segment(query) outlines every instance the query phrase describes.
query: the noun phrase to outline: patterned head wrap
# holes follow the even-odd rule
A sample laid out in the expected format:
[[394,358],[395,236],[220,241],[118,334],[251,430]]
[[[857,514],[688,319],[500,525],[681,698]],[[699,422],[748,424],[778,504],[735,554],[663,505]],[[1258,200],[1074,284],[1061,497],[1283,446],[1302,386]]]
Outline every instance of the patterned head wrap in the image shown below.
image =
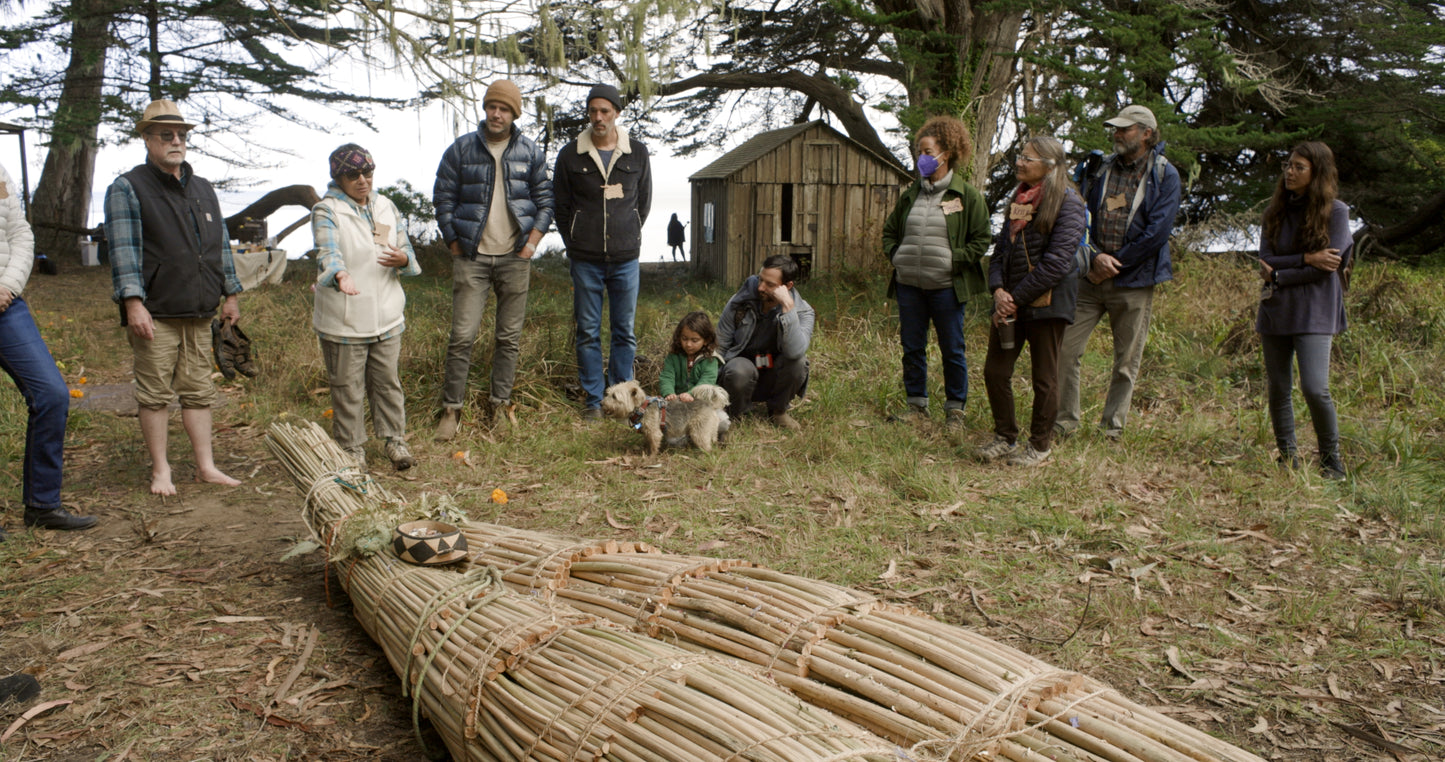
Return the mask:
[[330,156],[329,161],[331,177],[334,179],[349,171],[367,172],[375,170],[375,163],[370,153],[362,147],[352,142],[338,147]]

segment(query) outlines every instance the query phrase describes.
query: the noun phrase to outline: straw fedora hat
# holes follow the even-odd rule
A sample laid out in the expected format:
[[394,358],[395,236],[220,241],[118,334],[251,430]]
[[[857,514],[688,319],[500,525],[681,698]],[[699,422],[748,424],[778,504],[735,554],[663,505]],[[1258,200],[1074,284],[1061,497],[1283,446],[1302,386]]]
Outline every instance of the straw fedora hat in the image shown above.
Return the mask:
[[142,117],[136,124],[136,133],[143,133],[149,126],[162,125],[193,129],[196,125],[185,120],[181,115],[177,104],[170,100],[153,100],[145,109]]

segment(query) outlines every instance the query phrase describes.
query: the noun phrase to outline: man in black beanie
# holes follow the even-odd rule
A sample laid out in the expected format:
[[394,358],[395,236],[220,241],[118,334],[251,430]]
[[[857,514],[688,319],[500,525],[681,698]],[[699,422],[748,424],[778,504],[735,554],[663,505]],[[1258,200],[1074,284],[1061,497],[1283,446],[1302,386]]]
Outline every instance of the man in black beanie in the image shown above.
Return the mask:
[[[650,210],[651,181],[648,148],[615,123],[624,104],[618,89],[601,83],[592,88],[587,99],[588,128],[559,152],[553,172],[557,225],[567,250],[574,289],[574,313],[579,380],[585,395],[583,418],[601,420],[600,402],[606,386],[632,379],[636,342],[633,325],[638,289],[641,230]],[[604,292],[609,303],[610,355],[604,378],[600,331]]]

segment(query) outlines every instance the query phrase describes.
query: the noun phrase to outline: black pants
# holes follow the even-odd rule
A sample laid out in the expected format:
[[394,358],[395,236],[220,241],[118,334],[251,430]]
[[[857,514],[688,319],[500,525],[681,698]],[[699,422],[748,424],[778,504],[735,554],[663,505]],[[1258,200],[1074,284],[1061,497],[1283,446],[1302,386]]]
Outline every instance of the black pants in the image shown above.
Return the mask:
[[759,369],[751,357],[737,357],[727,363],[720,374],[720,385],[728,392],[730,400],[728,411],[730,417],[737,418],[750,408],[753,402],[767,402],[769,414],[785,413],[792,399],[801,394],[808,377],[808,365],[806,357],[791,361],[775,356],[775,367]]

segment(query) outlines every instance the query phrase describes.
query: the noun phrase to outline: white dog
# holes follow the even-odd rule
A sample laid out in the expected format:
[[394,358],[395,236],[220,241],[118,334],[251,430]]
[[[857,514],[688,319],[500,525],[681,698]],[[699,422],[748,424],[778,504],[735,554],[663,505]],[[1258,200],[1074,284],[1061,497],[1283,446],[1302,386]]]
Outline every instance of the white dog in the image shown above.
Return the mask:
[[721,433],[726,432],[731,425],[725,409],[729,401],[727,392],[717,385],[698,385],[689,391],[695,401],[687,402],[647,396],[638,382],[628,381],[613,385],[606,390],[601,406],[605,416],[628,422],[643,434],[649,455],[658,454],[664,442],[670,447],[680,447],[690,442],[701,450],[710,451]]

